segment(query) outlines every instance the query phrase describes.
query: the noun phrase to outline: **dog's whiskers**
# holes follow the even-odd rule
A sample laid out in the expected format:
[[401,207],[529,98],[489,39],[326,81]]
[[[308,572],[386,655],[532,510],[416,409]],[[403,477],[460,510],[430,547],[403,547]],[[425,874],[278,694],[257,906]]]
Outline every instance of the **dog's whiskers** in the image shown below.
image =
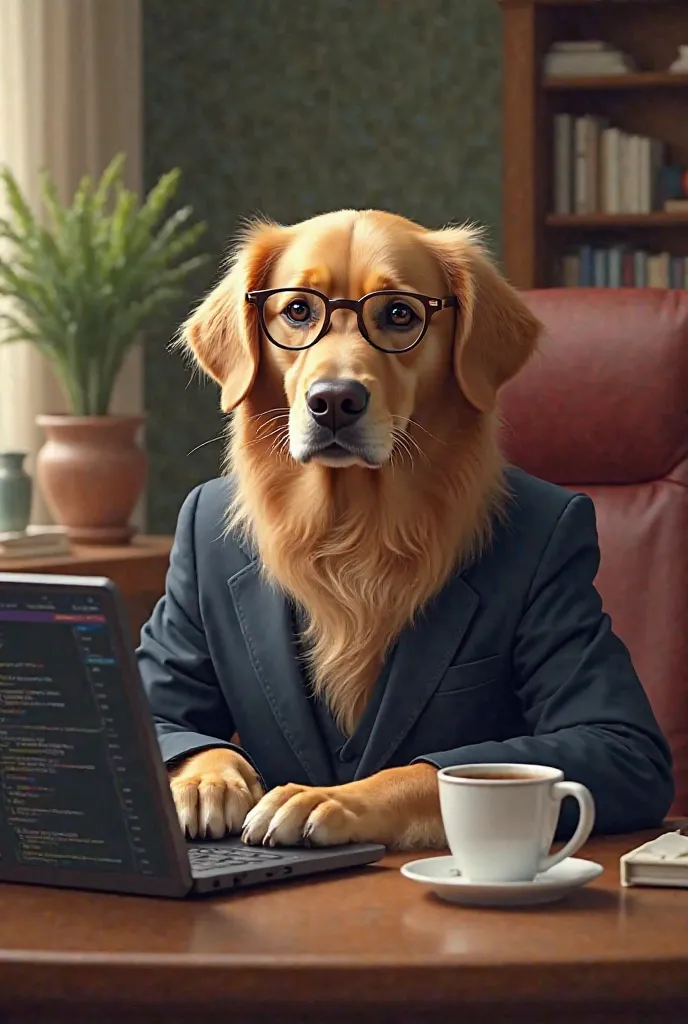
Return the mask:
[[221,441],[226,439],[225,433],[216,436],[201,443],[195,447],[187,453],[187,457],[189,457],[198,451],[202,448],[208,445],[216,442]]
[[417,452],[426,464],[430,465],[430,460],[425,452],[414,437],[406,430],[402,428],[395,427],[392,432],[395,439],[401,446],[402,443],[410,458],[412,466],[413,464],[413,451]]
[[[397,451],[401,452],[409,457],[410,468],[413,468],[413,454],[406,437],[403,431],[398,428],[392,428],[391,434],[395,443],[395,447]],[[403,463],[403,454],[401,460]]]
[[283,411],[277,413],[273,415],[262,424],[260,424],[260,427],[263,427],[271,423],[279,420],[288,419],[289,415],[289,411]]
[[272,425],[288,419],[288,414],[278,414],[265,421],[265,423],[259,425],[256,429],[256,435],[259,437],[264,436],[264,431]]
[[288,426],[278,426],[273,430],[266,434],[261,435],[246,443],[247,448],[266,441],[272,437],[283,434],[285,430],[288,432]]
[[416,449],[423,460],[429,465],[430,461],[426,453],[421,447],[417,441],[408,431],[404,431],[404,436],[408,443],[410,443]]
[[396,432],[393,429],[392,434],[392,438],[394,443],[393,452],[394,455],[399,455],[400,462],[403,466],[404,456],[409,454],[408,448],[399,437],[396,436]]
[[288,432],[285,436],[278,449],[277,452],[278,457],[283,458],[290,456],[289,447],[289,437]]
[[[431,464],[429,458],[416,439],[412,436],[408,430],[400,426],[393,426],[391,432],[394,439],[401,445],[403,440],[404,446],[410,457],[413,465],[413,460],[411,456],[411,447],[416,451],[427,464]],[[415,422],[410,420],[407,422]]]
[[284,432],[280,430],[271,445],[267,455],[268,458],[274,454],[277,454],[279,448],[283,445],[284,441]]
[[274,413],[283,414],[288,416],[290,411],[288,408],[282,407],[278,407],[257,413],[248,418],[248,422],[261,419],[263,417]]
[[411,424],[421,430],[426,434],[432,439],[438,443],[443,445],[447,445],[447,442],[437,437],[429,431],[419,423],[411,418],[409,418],[407,423]]
[[286,444],[288,447],[289,439],[288,427],[286,428],[282,428],[277,432],[277,436],[268,453],[268,458],[275,453],[277,457],[281,457]]

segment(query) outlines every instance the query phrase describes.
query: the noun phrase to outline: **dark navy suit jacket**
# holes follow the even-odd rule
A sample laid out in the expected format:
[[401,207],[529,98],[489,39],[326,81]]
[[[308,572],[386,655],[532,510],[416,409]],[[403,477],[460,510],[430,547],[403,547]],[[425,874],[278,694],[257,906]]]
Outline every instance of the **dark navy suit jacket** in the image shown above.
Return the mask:
[[[660,823],[674,798],[670,755],[624,645],[614,634],[594,585],[599,557],[593,502],[511,469],[508,474],[511,497],[507,519],[498,526],[491,548],[477,561],[456,574],[392,650],[362,736],[354,735],[343,748],[352,780],[419,759],[441,766],[478,762],[515,762],[560,767],[567,778],[587,784],[596,799],[598,831],[628,831]],[[192,491],[180,513],[165,593],[143,631],[139,655],[140,669],[156,723],[163,757],[167,763],[206,747],[227,745],[237,730],[243,750],[269,787],[290,782],[330,786],[342,780],[333,767],[332,747],[313,704],[299,659],[292,611],[286,598],[263,580],[256,552],[239,539],[223,535],[223,518],[229,498],[229,480],[214,480]],[[569,832],[576,819],[565,807],[561,832]]]

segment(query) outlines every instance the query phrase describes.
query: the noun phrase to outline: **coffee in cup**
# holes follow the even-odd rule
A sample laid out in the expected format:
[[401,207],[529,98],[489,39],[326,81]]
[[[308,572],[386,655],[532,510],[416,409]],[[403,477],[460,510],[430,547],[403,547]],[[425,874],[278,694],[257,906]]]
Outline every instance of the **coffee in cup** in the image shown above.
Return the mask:
[[[532,881],[537,875],[577,852],[590,836],[595,818],[594,802],[589,790],[581,784],[565,781],[561,770],[543,766],[514,764],[472,764],[442,769],[438,774],[440,806],[447,841],[458,870],[468,881],[488,883]],[[580,813],[578,825],[572,837],[556,855],[549,852],[559,817],[562,798],[572,796],[578,801]]]

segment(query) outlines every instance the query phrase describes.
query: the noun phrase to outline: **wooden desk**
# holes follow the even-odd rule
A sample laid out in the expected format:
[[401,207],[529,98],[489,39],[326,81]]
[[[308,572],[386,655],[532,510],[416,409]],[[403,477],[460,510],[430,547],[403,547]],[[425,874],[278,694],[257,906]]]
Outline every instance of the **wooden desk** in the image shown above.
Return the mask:
[[164,591],[165,580],[173,538],[164,536],[139,536],[129,545],[108,547],[86,546],[74,546],[70,555],[56,558],[0,559],[0,571],[93,576],[104,576],[114,580],[125,601],[136,643],[143,624],[149,617],[155,604]]
[[590,842],[586,854],[603,862],[607,870],[599,880],[559,905],[523,910],[466,910],[439,902],[399,875],[400,855],[343,877],[317,880],[200,901],[164,901],[0,885],[0,1014],[3,1024],[98,1021],[157,1022],[286,1024],[290,1022],[375,1022],[487,1024],[517,1021],[529,1024],[680,1022],[688,1021],[688,891],[618,888],[618,856],[647,836]]

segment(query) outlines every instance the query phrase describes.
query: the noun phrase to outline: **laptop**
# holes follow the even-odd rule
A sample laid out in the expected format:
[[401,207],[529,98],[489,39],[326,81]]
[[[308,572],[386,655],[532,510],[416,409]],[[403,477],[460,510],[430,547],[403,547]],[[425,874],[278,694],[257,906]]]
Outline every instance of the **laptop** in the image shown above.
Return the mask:
[[123,604],[112,581],[100,578],[0,573],[0,880],[174,898],[231,890],[377,862],[386,851],[375,843],[323,848],[251,848],[232,836],[218,841],[186,842],[180,828],[147,699],[143,689]]

